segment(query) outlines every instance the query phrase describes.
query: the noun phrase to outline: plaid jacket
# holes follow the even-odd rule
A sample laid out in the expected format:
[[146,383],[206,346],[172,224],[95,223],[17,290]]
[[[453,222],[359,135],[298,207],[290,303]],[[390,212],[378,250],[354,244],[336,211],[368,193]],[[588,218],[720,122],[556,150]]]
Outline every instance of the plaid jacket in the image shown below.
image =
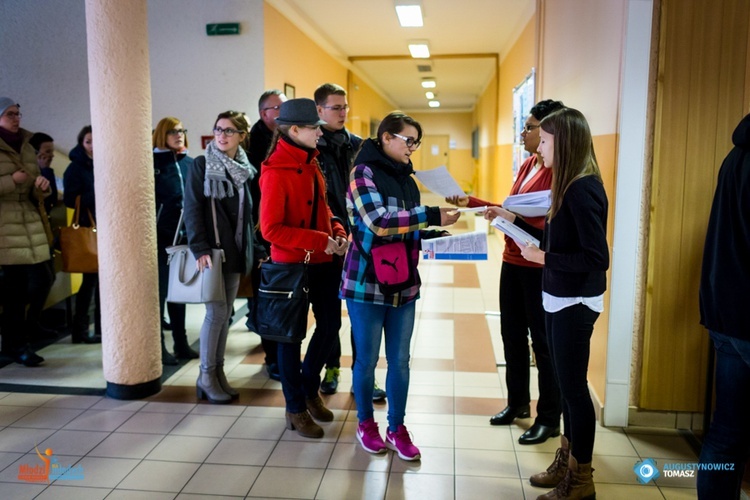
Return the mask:
[[[350,182],[347,192],[347,209],[352,230],[351,239],[357,239],[358,244],[350,244],[345,261],[340,292],[340,298],[382,305],[400,306],[419,298],[420,279],[416,267],[419,261],[420,230],[431,225],[439,225],[440,215],[438,207],[421,206],[419,191],[411,175],[413,171],[411,164],[405,165],[397,164],[386,158],[372,140],[368,139],[364,144],[350,175]],[[411,259],[416,279],[415,285],[393,295],[385,296],[381,292],[366,258],[360,253],[360,246],[368,255],[374,243],[381,244],[398,241],[411,241]]]

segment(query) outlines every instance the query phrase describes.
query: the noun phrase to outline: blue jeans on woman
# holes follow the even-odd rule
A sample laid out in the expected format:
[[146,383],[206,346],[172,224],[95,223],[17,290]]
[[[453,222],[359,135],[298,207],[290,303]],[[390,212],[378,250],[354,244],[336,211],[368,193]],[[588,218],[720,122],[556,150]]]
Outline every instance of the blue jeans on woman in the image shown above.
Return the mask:
[[353,386],[358,418],[360,422],[370,419],[374,414],[372,398],[374,386],[374,373],[378,360],[382,336],[384,331],[387,364],[386,389],[389,402],[388,417],[389,429],[393,432],[397,432],[399,424],[403,426],[409,383],[410,344],[414,326],[416,301],[397,307],[355,301],[347,298],[347,307],[352,327],[352,332],[357,354],[353,372]]
[[750,425],[746,412],[747,397],[750,392],[750,341],[712,331],[710,335],[713,342],[716,355],[715,382],[716,392],[716,406],[710,428],[704,440],[699,461],[703,464],[731,464],[732,470],[714,470],[698,471],[697,478],[698,499],[736,499],[740,497],[741,484],[746,462],[750,456]]

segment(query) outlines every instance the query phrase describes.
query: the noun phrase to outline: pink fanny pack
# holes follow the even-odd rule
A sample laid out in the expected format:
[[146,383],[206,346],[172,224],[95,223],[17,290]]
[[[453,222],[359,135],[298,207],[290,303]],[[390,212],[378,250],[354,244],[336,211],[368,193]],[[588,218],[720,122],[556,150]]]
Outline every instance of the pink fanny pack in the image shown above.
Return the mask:
[[414,285],[416,281],[414,269],[412,265],[410,252],[406,242],[402,241],[375,246],[371,250],[370,254],[364,252],[357,238],[352,237],[358,248],[368,262],[368,268],[371,268],[381,292],[385,295],[393,295]]

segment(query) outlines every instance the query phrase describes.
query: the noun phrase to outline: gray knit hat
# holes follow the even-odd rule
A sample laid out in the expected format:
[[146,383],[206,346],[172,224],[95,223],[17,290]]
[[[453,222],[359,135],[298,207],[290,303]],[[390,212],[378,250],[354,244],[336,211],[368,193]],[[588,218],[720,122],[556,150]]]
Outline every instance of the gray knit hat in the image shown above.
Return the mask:
[[18,106],[20,109],[20,105],[18,104],[12,99],[8,97],[0,97],[0,116],[5,113],[5,112],[9,107],[14,106]]
[[328,124],[319,118],[315,103],[312,99],[306,98],[297,98],[285,101],[281,104],[279,116],[275,120],[277,124],[282,125],[316,126]]

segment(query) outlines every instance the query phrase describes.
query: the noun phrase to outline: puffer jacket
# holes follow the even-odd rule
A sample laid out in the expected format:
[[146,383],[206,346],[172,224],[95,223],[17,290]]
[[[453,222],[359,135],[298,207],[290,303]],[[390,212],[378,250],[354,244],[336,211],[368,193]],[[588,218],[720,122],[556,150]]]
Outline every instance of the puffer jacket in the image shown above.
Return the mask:
[[85,227],[92,227],[92,222],[89,216],[89,212],[96,219],[94,175],[94,168],[93,161],[86,153],[84,149],[81,145],[77,145],[71,151],[69,155],[71,163],[66,170],[63,176],[63,183],[64,187],[63,200],[65,205],[69,208],[75,208],[76,197],[81,196],[79,222],[80,226]]
[[[32,134],[22,128],[23,140],[20,154],[0,138],[0,265],[11,265],[36,264],[50,259],[50,250],[40,215],[35,205],[36,196],[43,196],[34,186],[34,179],[41,174],[35,160],[36,156],[33,148],[28,142]],[[18,164],[22,164],[29,177],[23,184],[15,184],[11,175],[22,168]]]

